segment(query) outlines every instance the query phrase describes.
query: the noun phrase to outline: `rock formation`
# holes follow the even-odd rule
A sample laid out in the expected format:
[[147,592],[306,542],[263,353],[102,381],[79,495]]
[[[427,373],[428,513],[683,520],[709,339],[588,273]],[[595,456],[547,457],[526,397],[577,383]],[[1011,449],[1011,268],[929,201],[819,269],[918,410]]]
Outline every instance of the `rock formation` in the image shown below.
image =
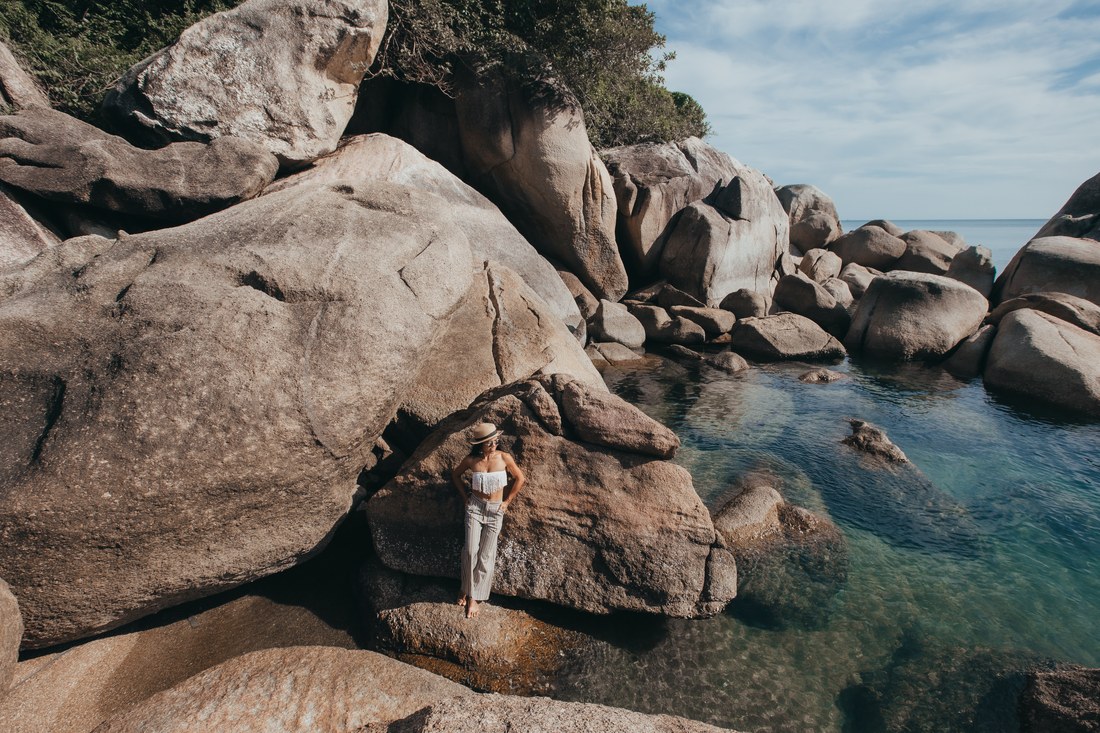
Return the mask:
[[49,100],[34,79],[24,71],[10,50],[4,43],[0,42],[0,114],[6,114],[10,112],[33,107],[49,107]]
[[929,231],[915,230],[902,234],[900,238],[906,245],[905,251],[891,267],[891,269],[940,275],[946,275],[954,257],[964,249],[960,246],[949,242],[939,235]]
[[1093,240],[1100,240],[1100,173],[1080,185],[1063,207],[1040,229],[1034,238],[1061,237],[1087,238]]
[[731,349],[758,361],[773,361],[799,359],[808,360],[839,360],[847,353],[841,343],[808,318],[792,313],[782,313],[761,318],[748,318],[739,320],[732,333]]
[[23,630],[22,618],[17,600],[6,583],[0,578],[0,701],[4,700],[7,695],[17,661]]
[[1029,309],[1043,312],[1094,334],[1100,335],[1100,306],[1085,299],[1059,292],[1037,292],[1006,300],[991,311],[987,317],[989,323],[996,325],[1008,314],[1018,309]]
[[1100,249],[1094,240],[1060,236],[1033,239],[1016,253],[994,285],[993,302],[997,303],[1031,293],[1044,292],[1060,292],[1079,297],[1100,305]]
[[866,224],[832,242],[829,249],[839,256],[845,265],[853,263],[869,268],[883,270],[891,268],[906,251],[906,243],[894,235],[877,226]]
[[17,194],[6,186],[0,185],[0,267],[21,264],[30,260],[47,249],[60,243],[61,239],[56,232],[43,225],[39,218],[33,216],[17,198]]
[[816,248],[823,248],[843,234],[843,229],[834,203],[831,198],[815,186],[804,184],[792,184],[775,189],[778,199],[789,216],[790,232],[790,243],[800,251],[804,253]]
[[1100,670],[1072,666],[1055,670],[1035,670],[1028,675],[1027,684],[1020,697],[1020,728],[1023,733],[1084,733],[1100,729]]

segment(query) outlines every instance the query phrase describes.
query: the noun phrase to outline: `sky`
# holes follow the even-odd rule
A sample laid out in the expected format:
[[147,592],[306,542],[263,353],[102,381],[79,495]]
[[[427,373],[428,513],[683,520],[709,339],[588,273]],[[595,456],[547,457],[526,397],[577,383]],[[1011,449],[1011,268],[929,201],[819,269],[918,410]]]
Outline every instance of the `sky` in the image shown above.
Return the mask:
[[703,105],[713,130],[710,144],[770,176],[777,184],[812,183],[833,197],[842,219],[923,219],[1050,218],[1080,184],[1100,171],[1100,0],[912,0],[646,0],[669,49],[677,54],[664,73],[668,89],[689,93]]

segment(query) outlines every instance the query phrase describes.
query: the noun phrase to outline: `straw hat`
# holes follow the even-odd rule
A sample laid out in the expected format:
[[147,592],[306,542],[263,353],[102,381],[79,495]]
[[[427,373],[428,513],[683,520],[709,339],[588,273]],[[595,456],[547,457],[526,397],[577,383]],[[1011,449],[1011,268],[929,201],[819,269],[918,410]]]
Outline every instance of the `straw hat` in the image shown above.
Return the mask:
[[469,442],[472,445],[477,445],[488,441],[499,436],[500,432],[494,424],[485,422],[487,423],[480,423],[474,426],[470,433]]

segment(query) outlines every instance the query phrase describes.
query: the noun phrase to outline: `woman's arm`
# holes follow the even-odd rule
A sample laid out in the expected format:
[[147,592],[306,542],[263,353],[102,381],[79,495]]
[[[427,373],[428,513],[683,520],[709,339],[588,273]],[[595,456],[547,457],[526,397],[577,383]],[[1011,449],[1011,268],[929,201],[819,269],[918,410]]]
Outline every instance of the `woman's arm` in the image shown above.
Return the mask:
[[505,463],[507,471],[513,480],[510,486],[506,490],[506,494],[503,500],[502,505],[506,511],[511,502],[518,494],[524,485],[526,481],[523,471],[519,468],[514,459],[510,454],[502,453]]
[[452,470],[451,475],[452,484],[461,496],[464,504],[468,499],[468,494],[462,477],[466,470],[470,459],[467,457],[460,462],[457,467]]

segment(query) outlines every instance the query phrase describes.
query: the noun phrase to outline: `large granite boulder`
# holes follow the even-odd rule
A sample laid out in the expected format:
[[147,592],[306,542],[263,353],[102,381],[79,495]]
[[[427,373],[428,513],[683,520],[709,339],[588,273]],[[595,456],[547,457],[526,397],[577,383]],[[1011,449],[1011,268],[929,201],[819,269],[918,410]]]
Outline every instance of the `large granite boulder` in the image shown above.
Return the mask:
[[668,310],[671,319],[681,317],[698,324],[704,331],[708,340],[713,339],[729,332],[736,323],[736,316],[729,311],[718,308],[707,308],[681,305],[671,306]]
[[946,273],[947,277],[958,280],[972,287],[985,297],[989,299],[995,279],[996,269],[993,263],[991,250],[981,246],[971,246],[961,251],[953,257]]
[[847,355],[844,346],[835,338],[811,320],[798,314],[788,312],[759,318],[740,319],[732,332],[731,349],[757,361],[774,361],[800,359],[807,360],[838,360]]
[[940,275],[946,275],[955,256],[965,249],[958,244],[950,242],[934,232],[922,230],[914,230],[903,234],[899,237],[906,245],[905,251],[888,269]]
[[17,600],[4,580],[0,578],[0,702],[5,699],[12,680],[15,667],[18,660],[19,651],[23,630],[22,618]]
[[1029,309],[1009,312],[1001,321],[988,355],[983,377],[986,385],[993,389],[1032,397],[1067,410],[1100,416],[1100,337],[1046,313]]
[[775,192],[784,210],[788,213],[790,226],[790,243],[800,251],[804,253],[816,248],[823,248],[843,234],[843,229],[834,203],[831,198],[815,186],[807,184],[792,184],[776,188]]
[[615,239],[616,201],[609,173],[589,142],[581,110],[573,99],[554,99],[555,94],[494,77],[459,84],[455,101],[461,142],[470,181],[496,204],[543,255],[562,261],[598,298],[617,301],[627,292],[627,276]]
[[721,733],[730,731],[703,723],[668,715],[653,715],[589,703],[564,702],[542,697],[525,697],[486,695],[477,697],[455,698],[435,702],[405,719],[388,724],[375,723],[367,726],[362,733],[448,733],[459,730],[474,731],[522,731],[526,733],[669,733]]
[[477,261],[492,261],[507,267],[519,275],[545,303],[553,314],[575,332],[582,328],[583,317],[569,288],[551,264],[528,242],[491,201],[445,168],[403,140],[380,133],[345,138],[336,151],[317,160],[309,168],[274,182],[263,193],[270,193],[305,183],[335,183],[339,181],[383,181],[427,191],[443,198],[450,214],[464,231]]
[[391,420],[406,389],[469,288],[473,271],[470,249],[462,232],[428,193],[381,184],[355,188],[344,184],[301,188],[263,197],[177,228],[112,240],[90,237],[68,240],[22,268],[0,274],[0,572],[21,599],[28,648],[85,637],[163,607],[240,584],[288,567],[321,548],[354,499],[358,474],[372,459],[373,442]]
[[288,166],[300,166],[334,150],[355,108],[358,85],[374,59],[387,24],[388,3],[381,0],[248,0],[235,8],[209,16],[184,31],[174,44],[139,62],[122,77],[104,99],[103,114],[131,140],[156,145],[179,140],[208,141],[231,135],[258,143]]
[[1100,173],[1080,185],[1060,211],[1056,214],[1040,229],[1034,238],[1057,237],[1085,238],[1093,240],[1100,240]]
[[607,342],[617,342],[631,349],[643,347],[646,337],[646,332],[641,322],[634,316],[630,312],[626,305],[605,300],[601,300],[597,309],[588,322],[588,331],[593,340]]
[[1059,292],[1031,293],[1004,301],[990,312],[987,318],[987,322],[997,325],[1007,314],[1020,309],[1029,309],[1044,312],[1094,334],[1100,335],[1100,306],[1085,299]]
[[829,279],[838,277],[843,268],[843,264],[840,258],[834,253],[827,250],[818,248],[806,252],[799,264],[799,271],[816,282],[821,283]]
[[1062,292],[1100,304],[1100,249],[1095,240],[1058,236],[1033,239],[1018,251],[995,283],[992,300],[997,303],[1031,293],[1046,292]]
[[870,283],[877,275],[882,274],[880,271],[871,269],[855,263],[848,263],[841,271],[839,278],[848,285],[853,298],[858,299],[862,297]]
[[218,731],[256,730],[285,732],[300,731],[324,731],[328,733],[357,733],[374,722],[386,723],[404,718],[436,701],[475,694],[461,685],[374,652],[318,646],[303,646],[246,653],[194,676],[108,719],[94,733],[183,733],[197,730],[196,725],[201,720],[201,730]]
[[720,308],[733,313],[737,318],[760,317],[767,315],[771,305],[771,295],[757,292],[746,289],[740,289],[728,295],[721,301]]
[[32,107],[49,107],[49,100],[37,83],[22,67],[6,45],[0,41],[0,114],[7,114],[11,112]]
[[706,330],[695,321],[683,316],[673,316],[664,308],[654,305],[637,305],[632,303],[628,306],[631,314],[642,324],[647,339],[654,342],[687,345],[704,343],[707,339]]
[[544,377],[488,392],[469,409],[444,421],[407,461],[397,477],[369,500],[367,507],[375,550],[385,566],[407,573],[457,579],[463,538],[459,498],[449,480],[449,471],[469,452],[465,431],[476,422],[492,422],[501,428],[503,449],[512,453],[527,476],[526,488],[508,511],[500,537],[494,593],[548,601],[596,614],[628,609],[688,618],[718,612],[733,595],[729,554],[718,545],[712,522],[683,468],[665,461],[680,444],[673,433],[621,399],[570,380]]
[[737,176],[707,197],[684,208],[669,233],[661,256],[660,270],[670,283],[697,298],[706,306],[718,307],[728,294],[743,288],[762,293],[770,292],[771,275],[781,254],[789,249],[789,221],[767,179],[759,172],[735,161],[737,168]]
[[834,336],[843,337],[846,333],[851,321],[851,317],[845,307],[825,288],[802,273],[781,277],[774,292],[774,300],[776,304],[786,310],[809,318]]
[[904,271],[895,271],[874,279],[859,302],[844,342],[847,348],[876,358],[910,360],[938,360],[979,327],[987,311],[988,302],[980,293],[959,281],[942,276]]
[[623,254],[633,274],[643,280],[655,274],[661,253],[662,236],[673,217],[686,206],[709,195],[716,186],[729,182],[738,175],[738,167],[730,157],[694,136],[681,141],[665,143],[645,143],[602,150],[600,154],[611,176],[618,204],[618,224]]
[[0,268],[10,265],[18,265],[30,260],[47,249],[60,243],[61,239],[56,232],[46,226],[25,207],[17,198],[17,193],[0,184]]
[[1100,670],[1074,666],[1068,666],[1057,670],[1035,670],[1028,675],[1026,686],[1020,697],[1020,730],[1024,733],[1093,733],[1100,729]]
[[0,118],[0,181],[58,203],[85,204],[110,211],[177,222],[194,219],[256,196],[274,177],[278,168],[277,159],[257,144],[235,137],[224,137],[207,144],[196,142],[173,143],[157,150],[145,150],[58,111],[38,107]]
[[486,390],[541,374],[561,373],[584,382],[596,389],[606,390],[605,384],[580,344],[523,279],[507,268],[490,262],[479,268],[462,305],[450,319],[437,344],[423,359],[413,380],[402,392],[399,412],[406,430],[412,429],[422,437],[445,417],[468,406]]
[[830,250],[839,256],[845,265],[853,263],[864,267],[882,270],[891,268],[906,251],[906,243],[898,237],[877,226],[867,224],[842,236],[830,244]]

